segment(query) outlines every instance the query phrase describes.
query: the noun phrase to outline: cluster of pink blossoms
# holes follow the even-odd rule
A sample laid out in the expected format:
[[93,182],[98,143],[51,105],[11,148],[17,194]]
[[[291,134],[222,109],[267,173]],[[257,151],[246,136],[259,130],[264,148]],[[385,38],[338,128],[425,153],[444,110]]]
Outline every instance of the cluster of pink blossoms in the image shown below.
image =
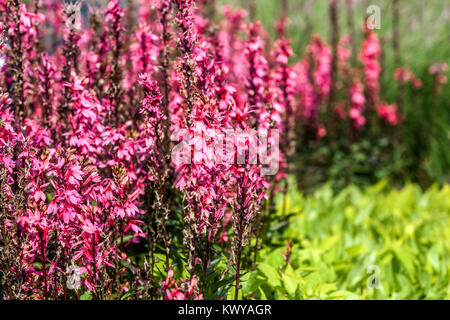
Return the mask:
[[363,112],[366,99],[364,95],[363,89],[364,89],[363,85],[360,83],[358,79],[355,79],[353,84],[351,88],[351,100],[352,104],[349,113],[349,115],[355,128],[360,128],[365,125],[366,121],[363,115]]
[[422,81],[413,74],[415,73],[411,72],[408,68],[397,68],[394,74],[394,78],[398,81],[402,83],[411,83],[412,85],[415,89],[419,89],[422,85]]
[[174,274],[173,270],[168,270],[167,277],[163,284],[162,290],[164,291],[166,300],[202,300],[202,294],[196,294],[196,287],[198,279],[194,277],[189,283],[184,281],[178,286],[175,279],[173,279]]

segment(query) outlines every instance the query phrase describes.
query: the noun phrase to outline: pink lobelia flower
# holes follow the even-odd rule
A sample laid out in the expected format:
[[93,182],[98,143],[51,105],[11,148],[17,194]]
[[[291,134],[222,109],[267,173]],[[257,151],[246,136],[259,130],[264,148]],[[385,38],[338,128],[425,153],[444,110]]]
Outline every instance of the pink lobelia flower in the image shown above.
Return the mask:
[[398,106],[394,105],[381,104],[377,106],[377,111],[380,117],[393,126],[398,124],[398,120],[397,107]]

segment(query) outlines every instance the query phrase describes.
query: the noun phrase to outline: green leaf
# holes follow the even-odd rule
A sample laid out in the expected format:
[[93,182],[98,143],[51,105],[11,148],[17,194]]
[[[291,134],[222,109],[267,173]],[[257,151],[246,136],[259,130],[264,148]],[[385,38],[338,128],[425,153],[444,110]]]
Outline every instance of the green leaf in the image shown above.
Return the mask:
[[89,291],[84,292],[80,297],[80,300],[92,300],[93,298],[93,296],[91,292]]
[[356,245],[352,246],[351,246],[345,249],[345,250],[350,257],[355,257],[361,255],[366,252],[367,248],[367,245],[364,243]]
[[300,284],[299,280],[297,278],[291,277],[285,274],[282,274],[282,278],[284,286],[289,295],[294,295],[296,291]]
[[438,246],[435,244],[428,252],[428,256],[427,254],[428,259],[435,270],[438,271],[440,267],[439,255]]
[[281,286],[281,282],[279,273],[276,269],[269,265],[265,263],[260,263],[258,266],[258,270],[265,276],[269,285],[273,287]]

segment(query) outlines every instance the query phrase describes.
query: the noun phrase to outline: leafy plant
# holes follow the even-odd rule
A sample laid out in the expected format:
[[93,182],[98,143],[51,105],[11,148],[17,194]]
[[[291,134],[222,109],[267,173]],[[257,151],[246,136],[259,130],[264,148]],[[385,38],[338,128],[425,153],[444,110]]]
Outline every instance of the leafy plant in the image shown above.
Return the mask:
[[[287,211],[293,213],[285,227],[272,234],[272,245],[262,249],[258,256],[258,268],[247,275],[243,287],[243,297],[253,299],[450,299],[450,245],[447,240],[450,232],[450,186],[433,186],[424,192],[417,185],[409,184],[400,190],[391,188],[385,179],[363,190],[352,185],[335,194],[329,184],[306,196],[293,189],[288,193]],[[379,268],[379,289],[373,289],[368,286],[371,277],[370,266]],[[288,240],[293,243],[289,264],[282,258],[283,246]],[[278,200],[278,210],[282,209]]]

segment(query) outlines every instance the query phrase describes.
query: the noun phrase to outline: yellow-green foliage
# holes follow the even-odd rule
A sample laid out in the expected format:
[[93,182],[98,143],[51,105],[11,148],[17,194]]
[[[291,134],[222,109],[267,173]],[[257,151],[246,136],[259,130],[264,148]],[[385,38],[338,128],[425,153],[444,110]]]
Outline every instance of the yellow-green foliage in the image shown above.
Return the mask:
[[[418,186],[410,184],[399,190],[391,188],[383,181],[363,191],[352,185],[336,195],[329,186],[322,187],[309,197],[292,190],[288,193],[286,214],[290,216],[286,225],[272,225],[271,236],[278,246],[261,250],[258,258],[259,264],[255,271],[246,275],[242,291],[243,297],[261,299],[267,298],[286,299],[450,299],[450,186],[439,187],[435,185],[424,193]],[[369,266],[378,266],[380,273],[379,289],[373,289],[368,286],[368,280],[373,282],[374,272]],[[291,261],[288,265],[281,254],[288,239],[293,243]],[[281,215],[282,195],[278,196],[277,215]]]

